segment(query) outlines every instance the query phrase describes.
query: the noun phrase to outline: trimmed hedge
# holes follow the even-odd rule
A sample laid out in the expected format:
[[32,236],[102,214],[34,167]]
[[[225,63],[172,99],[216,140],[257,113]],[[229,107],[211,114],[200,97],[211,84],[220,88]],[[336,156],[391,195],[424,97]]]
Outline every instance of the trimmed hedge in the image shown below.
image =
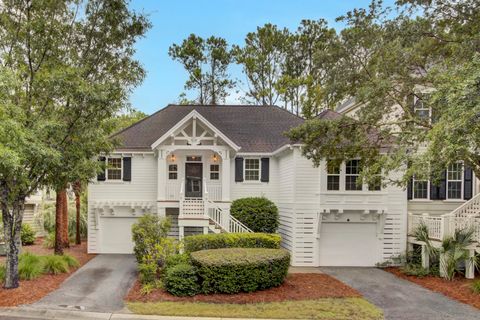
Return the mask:
[[283,249],[238,248],[229,248],[227,249],[205,250],[191,253],[192,264],[197,268],[201,286],[201,291],[206,294],[211,293],[226,293],[251,292],[281,285],[287,275],[290,262],[290,256],[289,252]]
[[235,200],[232,203],[230,211],[233,217],[235,217],[253,231],[256,232],[275,233],[279,225],[279,218],[278,209],[272,201],[264,197],[249,197]]
[[166,269],[163,281],[165,289],[173,295],[178,296],[193,296],[199,293],[200,287],[197,274],[196,268],[190,264],[186,263],[180,263]]
[[279,249],[280,247],[281,236],[277,234],[253,233],[221,233],[219,234],[211,234],[188,236],[184,238],[184,248],[186,252],[194,252],[203,250],[227,248],[264,248]]

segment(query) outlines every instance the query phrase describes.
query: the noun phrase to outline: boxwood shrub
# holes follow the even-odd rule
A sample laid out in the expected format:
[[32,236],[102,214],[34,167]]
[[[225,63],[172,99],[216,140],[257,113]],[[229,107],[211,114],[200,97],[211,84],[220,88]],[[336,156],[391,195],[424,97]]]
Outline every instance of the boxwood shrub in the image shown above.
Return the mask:
[[188,236],[184,238],[184,248],[186,252],[194,252],[202,250],[228,248],[263,248],[280,249],[281,236],[277,234],[253,233],[221,233],[219,234],[212,234]]
[[196,268],[190,264],[186,263],[180,263],[167,268],[163,278],[163,283],[166,290],[173,295],[178,296],[193,296],[199,293],[200,287]]
[[279,218],[278,209],[274,203],[265,197],[249,197],[247,198],[243,198],[233,201],[230,210],[232,215],[253,231],[256,232],[275,233],[279,225]]
[[229,248],[227,249],[204,250],[191,253],[192,264],[197,268],[197,272],[201,285],[201,291],[206,294],[211,293],[226,293],[251,292],[281,285],[287,275],[290,262],[290,256],[289,252],[283,249],[238,248]]

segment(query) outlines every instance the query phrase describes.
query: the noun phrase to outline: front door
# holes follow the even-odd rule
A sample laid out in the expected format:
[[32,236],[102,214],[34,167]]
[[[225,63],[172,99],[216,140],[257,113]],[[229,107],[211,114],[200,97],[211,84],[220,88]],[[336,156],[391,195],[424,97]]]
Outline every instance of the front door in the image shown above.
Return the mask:
[[186,185],[185,190],[185,197],[202,197],[202,163],[186,163],[185,172],[186,177],[185,181]]

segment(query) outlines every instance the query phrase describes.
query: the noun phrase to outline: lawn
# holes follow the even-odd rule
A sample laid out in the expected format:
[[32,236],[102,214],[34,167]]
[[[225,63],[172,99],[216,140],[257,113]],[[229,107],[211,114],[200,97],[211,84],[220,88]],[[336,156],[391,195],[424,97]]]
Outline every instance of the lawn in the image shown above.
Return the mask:
[[348,297],[346,298],[327,298],[312,300],[290,301],[263,303],[237,304],[223,304],[192,302],[131,302],[127,303],[128,308],[133,312],[138,314],[147,315],[178,316],[211,317],[250,318],[291,319],[342,320],[370,320],[383,319],[383,314],[379,309],[362,298],[354,297]]

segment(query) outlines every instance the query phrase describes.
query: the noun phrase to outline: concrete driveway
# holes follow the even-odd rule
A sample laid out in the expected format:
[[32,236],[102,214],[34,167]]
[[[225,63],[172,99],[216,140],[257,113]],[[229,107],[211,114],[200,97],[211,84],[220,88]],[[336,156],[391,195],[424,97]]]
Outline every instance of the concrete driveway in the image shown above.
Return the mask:
[[322,267],[322,271],[334,277],[361,292],[367,300],[384,310],[385,320],[449,320],[456,319],[469,320],[480,319],[480,311],[470,306],[451,299],[441,294],[435,293],[411,282],[399,278],[385,271],[375,268]]
[[78,270],[63,283],[58,289],[32,305],[32,307],[39,308],[94,311],[99,312],[113,312],[121,310],[124,306],[123,299],[128,290],[131,288],[136,278],[136,262],[133,255],[98,255]]

